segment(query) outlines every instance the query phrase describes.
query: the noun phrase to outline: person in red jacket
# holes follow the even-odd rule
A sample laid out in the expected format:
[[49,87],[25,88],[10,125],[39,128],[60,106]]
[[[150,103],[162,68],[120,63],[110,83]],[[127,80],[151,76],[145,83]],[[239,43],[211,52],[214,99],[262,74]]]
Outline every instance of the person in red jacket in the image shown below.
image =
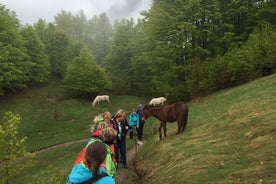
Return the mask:
[[86,147],[87,149],[88,145],[96,141],[104,142],[106,144],[107,148],[107,155],[105,165],[106,163],[107,174],[108,172],[109,176],[113,177],[116,171],[117,163],[115,156],[114,144],[116,139],[116,132],[110,127],[108,127],[107,123],[103,122],[104,123],[101,123],[96,131],[91,134],[91,137],[89,141],[88,142],[87,146],[82,149],[75,160],[74,165],[78,164],[82,162],[86,167],[87,165],[87,163],[85,159]]

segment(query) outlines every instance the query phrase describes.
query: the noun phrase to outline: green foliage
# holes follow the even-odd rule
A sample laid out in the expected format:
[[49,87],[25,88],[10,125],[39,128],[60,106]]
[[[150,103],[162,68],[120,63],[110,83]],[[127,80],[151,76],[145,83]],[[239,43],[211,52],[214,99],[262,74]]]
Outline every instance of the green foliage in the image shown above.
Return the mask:
[[209,93],[215,90],[233,86],[238,85],[275,72],[276,65],[275,62],[275,34],[275,29],[268,24],[264,24],[252,34],[246,43],[242,47],[233,49],[227,53],[222,57],[218,57],[208,62],[206,62],[200,67],[203,67],[205,72],[201,79],[196,80],[204,83],[209,85],[204,89],[205,93]]
[[25,72],[28,71],[29,66],[30,62],[27,62],[27,57],[26,50],[23,45],[22,38],[18,30],[19,24],[14,12],[10,12],[9,10],[5,9],[5,6],[0,5],[0,20],[1,24],[0,31],[0,48],[1,46],[0,55],[0,95],[3,95],[5,90],[13,91],[26,87],[26,83],[28,79]]
[[[216,0],[208,1],[175,1],[157,0],[152,2],[152,6],[149,12],[143,13],[145,20],[141,25],[137,25],[143,29],[136,39],[131,44],[131,49],[138,48],[140,54],[133,54],[131,60],[133,64],[130,70],[134,72],[143,68],[148,79],[144,80],[141,76],[142,83],[132,82],[141,89],[146,89],[148,95],[155,96],[168,96],[172,101],[181,99],[186,100],[207,94],[215,90],[241,84],[261,76],[265,73],[272,74],[275,70],[273,52],[270,48],[274,47],[269,42],[269,40],[265,42],[259,38],[255,38],[255,45],[254,49],[250,49],[248,45],[250,41],[246,43],[248,38],[254,39],[250,34],[265,20],[259,17],[260,12],[267,13],[272,11],[264,8],[269,4],[271,5],[270,9],[273,9],[275,3],[268,1],[234,1],[228,2]],[[270,35],[273,31],[266,29],[267,34]],[[264,67],[259,65],[263,62],[267,63]],[[182,89],[182,95],[179,95],[179,89]],[[144,48],[139,47],[135,44],[141,44]],[[257,57],[259,51],[263,52]],[[260,49],[255,48],[260,44]],[[260,59],[257,64],[252,64]],[[270,61],[264,61],[266,57]],[[138,74],[134,79],[138,80]],[[269,54],[263,51],[268,50]],[[265,35],[262,39],[266,39]]]
[[55,17],[55,21],[56,27],[64,31],[71,39],[75,39],[81,41],[86,44],[90,51],[95,57],[96,63],[101,65],[105,56],[107,55],[108,51],[108,45],[111,39],[112,35],[112,27],[106,14],[102,14],[98,16],[94,16],[93,18],[88,20],[82,10],[77,13],[74,16],[71,12],[67,12],[63,10]]
[[[144,17],[135,23],[133,19],[116,22],[112,27],[105,13],[88,20],[83,10],[74,14],[62,10],[56,17],[54,23],[47,23],[41,19],[33,26],[45,46],[45,52],[49,60],[52,74],[56,74],[63,79],[68,66],[74,58],[79,57],[81,51],[84,47],[88,48],[88,52],[94,57],[94,62],[105,69],[109,78],[116,87],[113,92],[117,94],[133,94],[149,96],[165,96],[171,101],[186,100],[207,94],[215,90],[241,84],[262,76],[271,74],[275,72],[275,37],[275,16],[276,2],[269,0],[245,1],[201,0],[194,1],[190,0],[153,0],[150,10],[142,13]],[[1,20],[4,26],[0,28],[0,42],[1,46],[0,57],[0,95],[4,95],[4,92],[23,88],[30,82],[41,82],[46,80],[47,66],[45,62],[43,47],[35,36],[31,37],[32,32],[31,28],[24,28],[19,31],[19,24],[14,12],[10,12],[1,5]],[[82,91],[93,96],[101,91],[106,91],[110,86],[102,90],[93,88],[87,89],[76,84],[73,91]],[[92,81],[87,80],[86,86]],[[23,39],[18,33],[22,33]]]
[[71,51],[73,47],[74,49],[74,44],[73,39],[68,36],[65,31],[57,27],[51,23],[46,24],[46,22],[42,20],[39,20],[34,26],[34,28],[42,41],[44,43],[45,49],[45,53],[47,54],[50,65],[50,69],[51,73],[62,77],[64,74],[67,66],[76,55],[72,55],[76,53]]
[[65,74],[64,83],[67,88],[79,93],[85,93],[95,95],[110,89],[112,84],[108,79],[103,69],[95,63],[92,57],[88,54],[87,50],[83,49],[80,54],[80,55],[73,59],[73,60],[68,66]]
[[25,48],[27,49],[27,53],[29,57],[30,67],[28,72],[26,72],[28,76],[30,82],[39,83],[41,83],[47,81],[49,77],[50,71],[50,67],[47,55],[45,53],[44,45],[41,41],[37,33],[31,26],[26,26],[28,27],[21,29],[21,33],[24,43]]
[[243,55],[244,59],[250,62],[254,69],[251,73],[251,78],[255,78],[271,74],[276,72],[276,49],[275,51],[276,43],[276,29],[271,24],[267,24],[265,23],[258,28],[251,34],[249,39],[246,44],[246,46],[242,49],[246,52]]
[[19,163],[21,164],[18,163],[19,157],[27,156],[31,155],[27,152],[26,145],[25,145],[27,137],[19,138],[18,135],[18,126],[20,122],[20,117],[19,115],[15,115],[11,112],[7,112],[3,118],[3,121],[1,122],[0,129],[0,144],[1,152],[0,159],[1,165],[0,169],[1,183],[10,183],[11,179],[18,174],[29,167],[30,167],[30,162],[24,163],[25,164]]
[[[108,47],[111,41],[113,34],[113,30],[112,26],[109,22],[109,20],[106,14],[100,14],[99,16],[95,16],[90,20],[88,22],[86,28],[88,29],[85,31],[91,34],[86,34],[85,41],[89,48],[91,48],[93,55],[94,53],[96,63],[100,65],[104,65],[104,59],[108,54],[109,50]],[[91,40],[90,42],[87,40]]]
[[131,76],[131,74],[129,70],[129,68],[131,64],[132,53],[130,47],[130,40],[134,30],[133,28],[134,24],[133,20],[123,20],[120,22],[115,23],[115,27],[113,39],[110,45],[109,52],[105,60],[105,64],[104,66],[109,75],[113,82],[116,87],[115,89],[117,93],[121,93],[130,89],[130,78],[126,77],[127,76]]

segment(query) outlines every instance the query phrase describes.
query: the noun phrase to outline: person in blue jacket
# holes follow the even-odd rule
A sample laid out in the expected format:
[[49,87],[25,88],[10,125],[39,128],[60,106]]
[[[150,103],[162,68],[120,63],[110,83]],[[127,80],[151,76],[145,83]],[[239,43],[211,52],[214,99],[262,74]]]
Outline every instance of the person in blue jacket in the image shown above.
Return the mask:
[[133,137],[133,131],[136,130],[137,132],[138,137],[138,141],[137,143],[141,145],[142,144],[142,140],[140,136],[139,138],[140,133],[139,120],[139,116],[136,112],[136,109],[133,109],[132,113],[129,116],[129,126],[130,124],[129,133],[130,139],[134,138]]
[[106,158],[107,152],[106,145],[102,142],[96,141],[92,143],[86,148],[86,152],[85,156],[87,164],[87,167],[84,163],[80,163],[74,166],[71,172],[67,178],[66,184],[83,183],[90,184],[94,183],[95,184],[115,184],[115,182],[113,178],[109,176],[108,176],[104,163]]
[[143,135],[143,131],[144,123],[145,123],[143,119],[142,118],[143,110],[143,106],[144,105],[140,104],[139,103],[138,108],[136,111],[137,115],[138,113],[139,119],[139,128],[138,139],[141,140],[142,140]]

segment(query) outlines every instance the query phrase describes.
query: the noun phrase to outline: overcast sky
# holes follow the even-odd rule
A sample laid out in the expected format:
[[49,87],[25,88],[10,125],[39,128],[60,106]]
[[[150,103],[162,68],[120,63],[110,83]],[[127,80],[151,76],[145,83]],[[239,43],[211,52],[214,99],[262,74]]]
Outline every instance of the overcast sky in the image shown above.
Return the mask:
[[16,12],[17,17],[21,22],[23,24],[32,24],[36,22],[40,17],[48,22],[53,22],[55,16],[63,10],[75,14],[82,9],[86,15],[90,20],[94,15],[98,15],[102,13],[106,13],[109,17],[112,22],[115,19],[121,19],[123,18],[128,19],[132,17],[135,19],[141,18],[140,11],[144,10],[148,10],[150,7],[150,0],[0,0],[0,4],[5,5],[7,9]]

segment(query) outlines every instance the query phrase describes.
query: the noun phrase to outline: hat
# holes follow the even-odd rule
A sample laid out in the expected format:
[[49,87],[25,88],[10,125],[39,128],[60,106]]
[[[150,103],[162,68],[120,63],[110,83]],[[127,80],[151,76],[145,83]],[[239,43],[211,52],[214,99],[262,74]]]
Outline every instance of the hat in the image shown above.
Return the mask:
[[139,103],[138,108],[142,108],[142,104],[140,104]]

